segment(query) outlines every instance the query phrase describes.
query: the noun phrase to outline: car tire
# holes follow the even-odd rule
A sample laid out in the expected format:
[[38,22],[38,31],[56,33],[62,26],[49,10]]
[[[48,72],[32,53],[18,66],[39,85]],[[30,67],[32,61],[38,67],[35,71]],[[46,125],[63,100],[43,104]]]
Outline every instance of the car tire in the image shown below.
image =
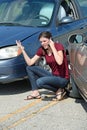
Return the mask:
[[70,80],[70,86],[71,88],[69,92],[69,96],[73,98],[82,98],[77,87],[76,83],[75,83],[73,78],[72,77],[71,75]]

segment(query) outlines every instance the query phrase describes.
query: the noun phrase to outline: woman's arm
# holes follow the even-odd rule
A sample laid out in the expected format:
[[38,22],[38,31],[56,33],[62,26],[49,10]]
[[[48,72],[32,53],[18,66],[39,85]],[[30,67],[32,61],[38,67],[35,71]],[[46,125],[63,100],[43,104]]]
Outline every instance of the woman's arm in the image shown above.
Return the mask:
[[16,40],[16,43],[19,48],[20,48],[25,60],[28,66],[29,65],[30,66],[34,64],[35,62],[36,64],[36,62],[40,57],[37,55],[36,55],[32,58],[30,58],[27,54],[24,49],[24,46],[21,45],[21,42]]

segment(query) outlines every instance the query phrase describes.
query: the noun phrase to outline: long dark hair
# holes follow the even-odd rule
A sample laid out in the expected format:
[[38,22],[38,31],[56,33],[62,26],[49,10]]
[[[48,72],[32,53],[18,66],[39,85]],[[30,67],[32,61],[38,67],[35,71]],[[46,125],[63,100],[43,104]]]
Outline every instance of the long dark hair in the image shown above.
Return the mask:
[[39,39],[42,37],[47,38],[49,39],[52,38],[52,34],[50,32],[46,31],[42,32],[39,34],[38,40]]
[[[50,32],[46,31],[42,32],[39,34],[38,40],[39,39],[42,37],[47,38],[49,39],[52,38],[52,34]],[[43,55],[47,54],[47,50],[42,47],[43,51]]]

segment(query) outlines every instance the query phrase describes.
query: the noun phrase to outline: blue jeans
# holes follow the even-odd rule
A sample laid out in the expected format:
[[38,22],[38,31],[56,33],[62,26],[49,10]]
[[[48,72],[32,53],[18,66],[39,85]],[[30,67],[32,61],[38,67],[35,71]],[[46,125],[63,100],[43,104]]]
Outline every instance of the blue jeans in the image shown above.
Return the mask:
[[51,90],[56,92],[58,89],[59,88],[65,88],[69,80],[68,79],[57,76],[55,76],[50,72],[46,70],[45,71],[42,67],[38,66],[27,66],[26,71],[27,69],[28,77],[29,79],[31,84],[32,90],[37,90],[39,88],[43,88]]

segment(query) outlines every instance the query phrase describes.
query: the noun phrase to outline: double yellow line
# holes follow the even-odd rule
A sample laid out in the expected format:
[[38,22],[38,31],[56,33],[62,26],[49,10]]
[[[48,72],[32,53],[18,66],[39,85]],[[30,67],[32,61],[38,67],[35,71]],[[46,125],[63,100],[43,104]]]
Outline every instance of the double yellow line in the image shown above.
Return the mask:
[[[16,121],[12,124],[8,126],[5,128],[2,129],[4,130],[8,130],[15,127],[20,124],[24,122],[30,118],[31,118],[37,114],[43,111],[56,104],[58,103],[56,102],[52,101],[50,102],[46,105],[39,109],[35,111],[33,111],[30,113],[26,115],[22,118]],[[6,115],[7,116],[5,116],[1,118],[0,119],[0,123],[7,121],[10,117],[11,118],[16,115],[23,112],[31,107],[32,107],[41,102],[43,100],[40,99],[36,99],[38,100],[35,100],[29,104],[11,113]]]

